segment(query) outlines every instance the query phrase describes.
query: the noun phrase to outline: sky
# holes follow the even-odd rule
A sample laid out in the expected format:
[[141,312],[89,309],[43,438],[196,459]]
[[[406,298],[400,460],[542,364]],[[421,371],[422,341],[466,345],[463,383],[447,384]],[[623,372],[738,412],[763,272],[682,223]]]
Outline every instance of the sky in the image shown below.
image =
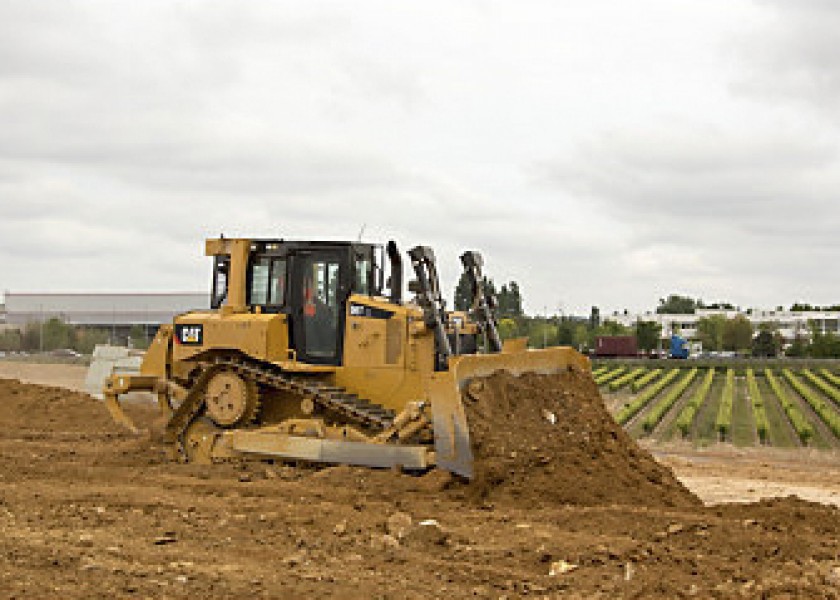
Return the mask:
[[460,272],[459,254],[469,248],[483,252],[487,273],[498,283],[516,280],[529,313],[587,314],[593,304],[604,312],[652,310],[670,292],[748,307],[840,303],[840,281],[832,271],[840,256],[840,70],[840,3],[827,0],[607,1],[452,2],[186,1],[104,2],[0,0],[0,291],[195,291],[209,288],[210,262],[203,255],[203,239],[216,236],[397,241],[404,250],[421,243],[435,248],[444,288],[451,292]]

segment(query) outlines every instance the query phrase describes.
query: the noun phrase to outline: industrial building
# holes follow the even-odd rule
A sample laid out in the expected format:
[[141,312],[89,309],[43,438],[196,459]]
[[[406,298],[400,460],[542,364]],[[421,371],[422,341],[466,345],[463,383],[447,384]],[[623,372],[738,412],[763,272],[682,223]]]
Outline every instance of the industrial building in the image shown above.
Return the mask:
[[638,321],[652,321],[661,325],[663,339],[669,338],[673,332],[690,341],[697,341],[697,322],[703,318],[718,315],[730,319],[740,315],[749,320],[756,331],[763,325],[769,325],[779,332],[787,345],[798,339],[810,339],[812,323],[824,333],[840,334],[840,311],[798,311],[750,310],[697,309],[694,314],[661,314],[649,312],[638,314],[615,314],[607,318],[630,328]]
[[3,316],[8,326],[22,327],[29,323],[44,322],[52,318],[57,318],[70,325],[102,328],[114,332],[114,338],[124,337],[135,326],[141,327],[151,336],[162,323],[170,323],[175,315],[191,310],[209,308],[210,299],[208,292],[158,293],[23,293],[6,291],[5,296],[5,312]]

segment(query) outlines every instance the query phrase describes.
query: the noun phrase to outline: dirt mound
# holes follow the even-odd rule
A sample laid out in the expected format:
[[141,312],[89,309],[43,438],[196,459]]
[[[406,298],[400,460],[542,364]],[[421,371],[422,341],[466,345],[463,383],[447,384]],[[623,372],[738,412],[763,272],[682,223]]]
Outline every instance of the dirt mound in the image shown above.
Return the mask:
[[10,379],[0,379],[0,424],[7,427],[20,427],[26,429],[36,427],[42,430],[59,431],[77,431],[89,433],[115,430],[112,422],[101,402],[86,394],[55,387],[26,384]]
[[[494,502],[477,506],[456,496],[472,488],[455,484],[440,470],[422,477],[350,467],[322,469],[263,463],[181,464],[168,460],[161,445],[145,436],[135,436],[112,424],[100,401],[76,393],[0,380],[0,565],[2,597],[79,599],[97,597],[237,598],[241,597],[400,598],[552,597],[575,598],[708,598],[757,597],[836,598],[840,577],[840,511],[794,499],[770,500],[758,504],[711,507],[588,506]],[[605,418],[593,409],[585,418],[556,407],[554,433],[562,423],[577,424],[575,441],[599,431],[591,421]],[[521,479],[501,481],[502,494],[513,497],[518,485],[534,485],[534,491],[519,496],[531,499],[544,482],[535,475],[549,465],[517,466]],[[513,382],[504,400],[516,407],[532,394],[525,378]],[[154,405],[127,406],[137,423],[150,428]],[[506,412],[521,421],[522,432],[535,440],[537,426],[508,405]],[[566,459],[543,437],[536,446],[559,462]],[[486,381],[487,393],[500,394],[507,384],[502,376]],[[587,488],[583,467],[569,467],[567,477]],[[563,388],[583,411],[585,404],[573,382]],[[614,454],[627,455],[625,437],[617,436]],[[568,495],[567,484],[555,473],[550,480]],[[601,455],[618,469],[619,460],[600,448]],[[651,494],[662,494],[661,484],[650,484]],[[583,375],[570,373],[558,378],[576,380]]]
[[660,465],[616,424],[607,411],[591,375],[575,367],[561,373],[549,375],[528,374],[518,377],[502,371],[488,378],[475,380],[465,387],[464,400],[475,457],[476,476],[472,489],[478,498],[492,500],[506,499],[529,505],[542,504],[608,505],[613,504],[658,507],[683,507],[700,505],[699,500],[684,487],[667,468]]

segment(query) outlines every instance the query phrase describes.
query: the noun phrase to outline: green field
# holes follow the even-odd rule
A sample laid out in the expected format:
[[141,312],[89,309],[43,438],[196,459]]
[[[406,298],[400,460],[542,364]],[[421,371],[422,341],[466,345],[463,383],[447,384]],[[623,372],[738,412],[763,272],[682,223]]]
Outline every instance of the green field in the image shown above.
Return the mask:
[[742,361],[698,365],[692,361],[670,361],[648,366],[642,363],[606,362],[593,366],[600,371],[598,381],[601,392],[619,423],[634,437],[659,441],[685,440],[700,447],[723,441],[741,447],[764,445],[778,447],[810,447],[822,449],[840,449],[840,402],[840,363],[834,361],[821,365]]

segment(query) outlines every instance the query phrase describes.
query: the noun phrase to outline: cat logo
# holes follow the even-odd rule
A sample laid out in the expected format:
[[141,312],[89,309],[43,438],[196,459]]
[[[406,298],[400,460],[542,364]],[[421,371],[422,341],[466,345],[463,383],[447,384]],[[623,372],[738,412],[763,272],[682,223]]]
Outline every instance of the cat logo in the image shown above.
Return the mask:
[[201,345],[203,342],[203,325],[176,325],[176,340],[183,345]]

